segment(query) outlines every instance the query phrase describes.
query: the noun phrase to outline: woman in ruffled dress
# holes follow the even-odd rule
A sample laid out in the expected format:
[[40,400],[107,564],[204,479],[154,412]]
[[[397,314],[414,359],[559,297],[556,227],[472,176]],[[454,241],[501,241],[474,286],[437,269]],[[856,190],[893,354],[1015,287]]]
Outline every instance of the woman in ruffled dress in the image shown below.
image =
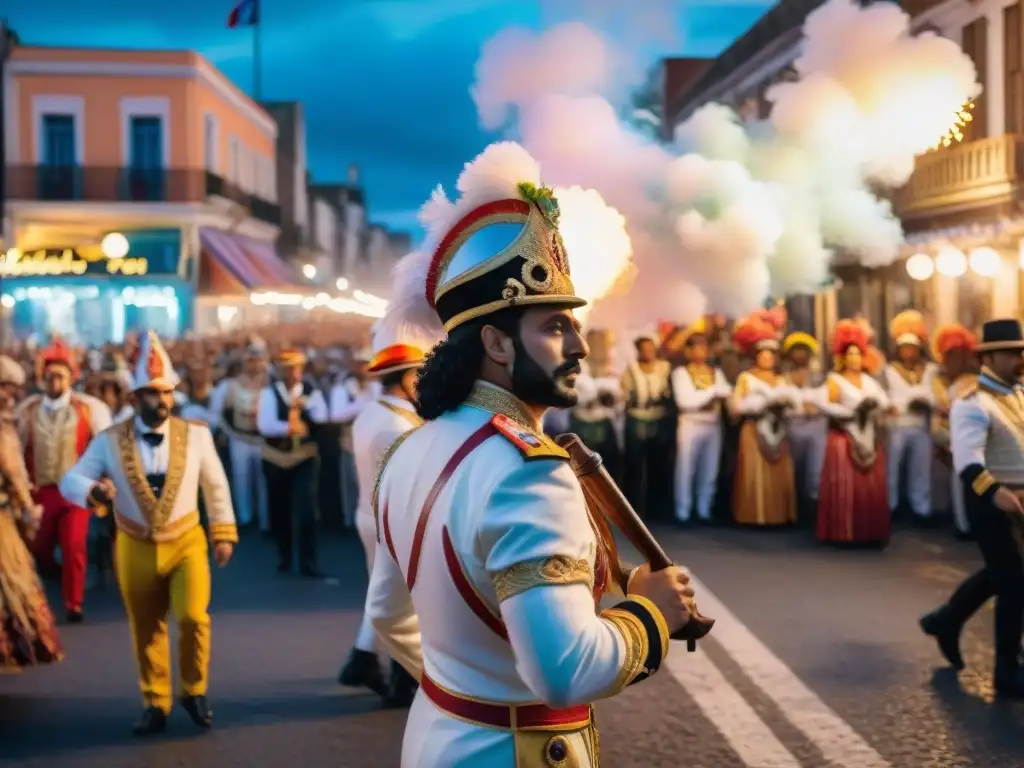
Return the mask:
[[[28,477],[15,427],[10,419],[11,399],[6,387],[0,387],[0,673],[18,672],[25,667],[59,661],[63,656],[51,611],[32,558],[22,538],[22,532],[32,535],[41,518],[41,509],[32,502]],[[24,375],[19,366],[9,358],[0,355],[0,380],[23,386]]]
[[889,402],[882,386],[863,369],[869,343],[863,324],[856,320],[842,320],[837,323],[832,340],[834,365],[816,405],[829,417],[829,429],[820,486],[817,522],[817,539],[829,543],[886,546],[891,534],[891,516],[888,502],[885,458],[878,429]]
[[753,367],[739,375],[729,406],[733,418],[741,421],[738,452],[732,503],[735,522],[746,525],[775,526],[795,523],[797,514],[797,500],[794,469],[787,433],[787,420],[790,413],[800,402],[800,393],[778,373],[779,355],[779,342],[777,329],[760,318],[753,317],[736,324],[732,339],[744,356],[754,359]]

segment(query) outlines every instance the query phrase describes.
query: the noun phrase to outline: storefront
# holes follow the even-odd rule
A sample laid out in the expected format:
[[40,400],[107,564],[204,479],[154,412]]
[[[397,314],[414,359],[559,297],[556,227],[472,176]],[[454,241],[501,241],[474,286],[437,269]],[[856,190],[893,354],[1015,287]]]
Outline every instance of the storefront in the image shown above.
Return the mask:
[[107,234],[99,244],[65,246],[61,243],[26,253],[12,248],[0,262],[0,319],[17,339],[33,337],[43,342],[55,333],[75,344],[97,345],[108,342],[121,343],[126,333],[153,330],[166,338],[178,338],[192,328],[195,300],[192,260],[184,258],[181,228],[123,231]]

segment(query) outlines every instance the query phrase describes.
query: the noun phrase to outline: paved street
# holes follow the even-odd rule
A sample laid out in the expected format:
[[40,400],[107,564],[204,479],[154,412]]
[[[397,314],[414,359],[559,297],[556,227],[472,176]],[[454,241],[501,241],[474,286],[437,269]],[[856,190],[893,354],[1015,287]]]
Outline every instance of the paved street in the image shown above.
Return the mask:
[[[695,655],[677,645],[659,676],[598,707],[603,764],[615,768],[791,768],[932,768],[1024,765],[1024,706],[993,702],[987,679],[991,661],[991,610],[974,621],[963,639],[969,669],[958,679],[941,665],[934,643],[918,634],[916,618],[942,598],[978,562],[972,545],[953,542],[945,532],[901,531],[885,553],[818,548],[804,531],[711,530],[661,532],[668,549],[695,574],[701,611],[719,619],[712,636]],[[404,713],[379,710],[373,697],[340,689],[333,680],[354,635],[365,580],[361,552],[354,538],[325,541],[321,564],[347,586],[276,577],[271,546],[256,536],[245,539],[234,564],[215,579],[213,690],[217,727],[209,734],[199,734],[181,712],[175,712],[167,735],[148,742],[131,738],[129,728],[139,709],[125,621],[114,592],[90,594],[88,624],[62,628],[68,659],[59,666],[0,679],[0,766],[129,768],[269,766],[397,768]]]

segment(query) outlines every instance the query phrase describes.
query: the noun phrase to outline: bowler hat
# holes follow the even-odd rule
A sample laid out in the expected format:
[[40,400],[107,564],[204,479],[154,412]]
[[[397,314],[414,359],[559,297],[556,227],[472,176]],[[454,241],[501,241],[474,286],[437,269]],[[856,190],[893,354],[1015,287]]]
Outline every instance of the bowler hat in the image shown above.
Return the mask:
[[982,333],[982,340],[978,347],[978,352],[989,352],[1005,350],[1024,350],[1024,335],[1019,321],[1010,318],[992,320],[984,323]]

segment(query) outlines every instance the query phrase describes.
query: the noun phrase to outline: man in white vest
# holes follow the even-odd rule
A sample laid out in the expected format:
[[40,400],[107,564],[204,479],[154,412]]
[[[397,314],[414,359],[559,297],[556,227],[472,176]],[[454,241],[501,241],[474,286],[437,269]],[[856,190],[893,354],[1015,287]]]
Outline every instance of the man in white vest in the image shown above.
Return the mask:
[[[416,379],[425,357],[424,350],[433,345],[419,341],[397,341],[392,334],[382,331],[374,334],[372,359],[366,371],[379,382],[381,394],[362,409],[352,426],[353,449],[359,486],[359,499],[355,517],[355,525],[364,548],[368,569],[372,573],[377,546],[377,531],[371,503],[371,496],[378,467],[385,452],[400,436],[424,422],[416,413]],[[382,695],[392,706],[409,706],[416,691],[416,680],[399,664],[392,660],[389,681],[385,683],[376,651],[376,633],[368,615],[364,614],[356,640],[348,661],[339,675],[339,683],[350,686],[364,686]]]
[[150,331],[144,339],[135,379],[137,416],[103,431],[60,483],[60,492],[74,504],[112,506],[117,530],[115,567],[133,641],[144,711],[134,730],[138,736],[164,731],[173,700],[167,614],[170,609],[179,623],[178,662],[181,702],[193,722],[206,729],[212,725],[212,710],[206,698],[210,655],[210,617],[208,613],[211,587],[208,541],[197,510],[200,487],[205,498],[215,562],[222,567],[230,561],[238,537],[228,484],[208,426],[171,417],[178,377],[156,334]]

